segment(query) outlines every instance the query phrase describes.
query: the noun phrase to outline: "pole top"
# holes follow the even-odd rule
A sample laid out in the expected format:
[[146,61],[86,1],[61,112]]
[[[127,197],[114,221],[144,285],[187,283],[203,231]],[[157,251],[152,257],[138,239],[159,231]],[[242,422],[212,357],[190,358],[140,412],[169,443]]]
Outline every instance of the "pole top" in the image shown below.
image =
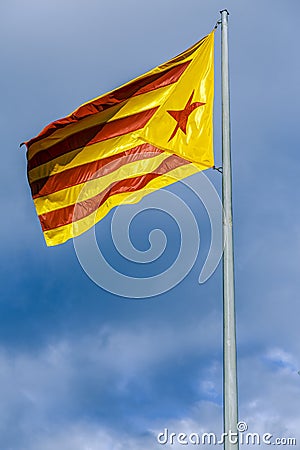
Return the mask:
[[226,9],[224,9],[220,11],[220,15],[221,14],[224,12],[226,12],[228,16],[230,14],[228,10]]

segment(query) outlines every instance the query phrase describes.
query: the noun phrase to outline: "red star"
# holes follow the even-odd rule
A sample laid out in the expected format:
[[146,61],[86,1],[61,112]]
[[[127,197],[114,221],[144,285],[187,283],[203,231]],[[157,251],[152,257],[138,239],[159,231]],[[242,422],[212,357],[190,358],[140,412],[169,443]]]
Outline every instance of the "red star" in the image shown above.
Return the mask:
[[194,91],[193,91],[184,109],[182,110],[175,110],[167,111],[177,122],[176,126],[171,136],[168,141],[169,142],[176,134],[179,128],[186,134],[186,130],[188,119],[191,113],[197,108],[201,106],[205,105],[205,103],[197,102],[193,102],[192,104],[192,100],[194,93]]

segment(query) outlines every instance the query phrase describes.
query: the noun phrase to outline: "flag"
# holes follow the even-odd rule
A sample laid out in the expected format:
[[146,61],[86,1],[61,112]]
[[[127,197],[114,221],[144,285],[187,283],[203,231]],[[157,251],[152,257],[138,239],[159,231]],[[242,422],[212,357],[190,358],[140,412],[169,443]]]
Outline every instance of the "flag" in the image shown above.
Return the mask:
[[27,147],[28,177],[33,199],[47,245],[57,245],[83,233],[104,217],[112,208],[122,203],[135,203],[151,191],[164,187],[196,172],[213,166],[213,131],[212,122],[214,83],[213,60],[214,31],[189,49],[167,62],[114,90],[82,105],[69,115],[48,125],[35,137],[25,143]]

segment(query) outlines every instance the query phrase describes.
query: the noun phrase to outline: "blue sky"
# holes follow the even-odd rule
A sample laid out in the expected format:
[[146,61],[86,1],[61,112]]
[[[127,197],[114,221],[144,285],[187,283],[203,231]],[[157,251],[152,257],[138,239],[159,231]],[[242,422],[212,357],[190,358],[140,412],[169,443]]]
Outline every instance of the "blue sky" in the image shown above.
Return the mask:
[[[150,299],[135,300],[117,297],[96,286],[83,271],[77,259],[72,242],[53,248],[46,248],[34,209],[26,177],[25,148],[19,149],[19,143],[34,136],[48,123],[69,113],[82,103],[118,86],[176,55],[211,31],[224,7],[230,10],[230,40],[233,183],[239,390],[239,417],[248,423],[250,431],[300,438],[299,315],[299,257],[300,253],[299,210],[299,88],[300,70],[297,23],[300,7],[297,0],[253,2],[177,0],[138,2],[134,0],[44,2],[4,0],[1,10],[1,134],[2,138],[1,191],[2,217],[0,331],[0,448],[4,450],[153,450],[163,447],[156,442],[156,435],[166,427],[175,432],[222,431],[222,299],[220,266],[209,280],[199,287],[197,280],[207,253],[210,239],[208,219],[202,205],[181,186],[175,185],[167,190],[183,198],[194,212],[201,234],[201,247],[196,263],[185,280],[168,292]],[[169,239],[164,259],[146,269],[153,273],[169,265],[179,245],[178,230],[172,220],[159,211],[136,218],[132,231],[133,242],[140,250],[147,249],[150,229],[162,227]],[[220,33],[218,29],[216,37],[215,151],[217,163],[221,162],[220,137]],[[116,258],[110,236],[111,214],[96,226],[98,240],[114,264],[124,267],[124,261]],[[220,193],[221,175],[208,170],[207,175]],[[143,270],[133,263],[126,268],[130,274]]]

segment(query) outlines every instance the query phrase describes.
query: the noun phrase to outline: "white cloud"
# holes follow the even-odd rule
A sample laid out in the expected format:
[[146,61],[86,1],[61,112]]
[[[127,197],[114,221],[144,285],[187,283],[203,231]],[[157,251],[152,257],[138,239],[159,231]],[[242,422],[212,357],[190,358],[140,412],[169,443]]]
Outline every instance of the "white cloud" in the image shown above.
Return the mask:
[[[175,358],[190,358],[196,351],[205,358],[213,348],[213,341],[211,337],[215,332],[207,334],[209,328],[198,322],[198,327],[194,322],[189,328],[174,330],[159,326],[155,330],[145,326],[138,329],[116,329],[105,327],[96,333],[77,338],[57,340],[35,352],[28,353],[17,351],[11,354],[2,349],[0,353],[0,441],[5,446],[11,440],[15,443],[13,449],[18,448],[18,439],[29,439],[29,436],[38,434],[40,429],[51,427],[51,420],[68,421],[74,409],[78,412],[78,391],[86,391],[91,381],[97,380],[97,395],[99,399],[110,390],[112,396],[129,392],[132,387],[132,381],[143,384],[143,379],[153,375],[162,366],[168,367]],[[74,441],[70,440],[70,446],[80,444],[81,434],[75,434]],[[98,437],[98,433],[90,445],[94,450]],[[214,321],[210,320],[210,329],[214,329]],[[203,341],[199,351],[199,339]],[[58,439],[67,439],[65,435]],[[83,417],[87,411],[82,411]],[[105,398],[104,402],[110,400]],[[43,449],[48,449],[47,445]]]
[[[222,432],[222,410],[219,398],[221,394],[220,389],[221,368],[219,363],[211,360],[207,367],[203,366],[198,376],[198,396],[182,416],[174,419],[171,414],[166,419],[143,416],[144,431],[125,431],[122,427],[118,430],[119,417],[104,424],[91,417],[86,417],[87,410],[74,414],[74,398],[81,386],[87,386],[91,372],[98,379],[100,398],[108,386],[120,392],[135,389],[135,384],[127,384],[131,380],[144,380],[149,373],[155,373],[162,364],[168,364],[172,371],[172,361],[179,352],[191,352],[186,364],[193,364],[193,357],[200,350],[195,337],[199,338],[199,330],[192,330],[188,336],[175,336],[171,330],[160,328],[154,331],[148,327],[141,330],[115,330],[105,327],[97,333],[75,339],[53,342],[35,354],[27,354],[21,351],[10,355],[2,350],[0,356],[0,437],[1,446],[7,450],[126,450],[137,450],[147,443],[147,450],[159,448],[155,437],[167,427],[170,432],[184,433]],[[296,356],[279,348],[270,348],[263,352],[241,357],[239,361],[240,409],[240,418],[248,423],[250,432],[272,433],[277,437],[299,437],[300,414],[296,402],[290,402],[300,394],[300,376],[293,370],[297,363]],[[215,352],[215,347],[206,347],[206,352]],[[275,366],[279,360],[283,364],[283,368]],[[174,449],[181,448],[179,444]]]
[[96,425],[84,423],[76,423],[58,429],[52,428],[46,433],[38,435],[33,441],[28,450],[112,450],[140,450],[145,443],[145,440],[136,438],[134,440],[125,434],[109,430]]

